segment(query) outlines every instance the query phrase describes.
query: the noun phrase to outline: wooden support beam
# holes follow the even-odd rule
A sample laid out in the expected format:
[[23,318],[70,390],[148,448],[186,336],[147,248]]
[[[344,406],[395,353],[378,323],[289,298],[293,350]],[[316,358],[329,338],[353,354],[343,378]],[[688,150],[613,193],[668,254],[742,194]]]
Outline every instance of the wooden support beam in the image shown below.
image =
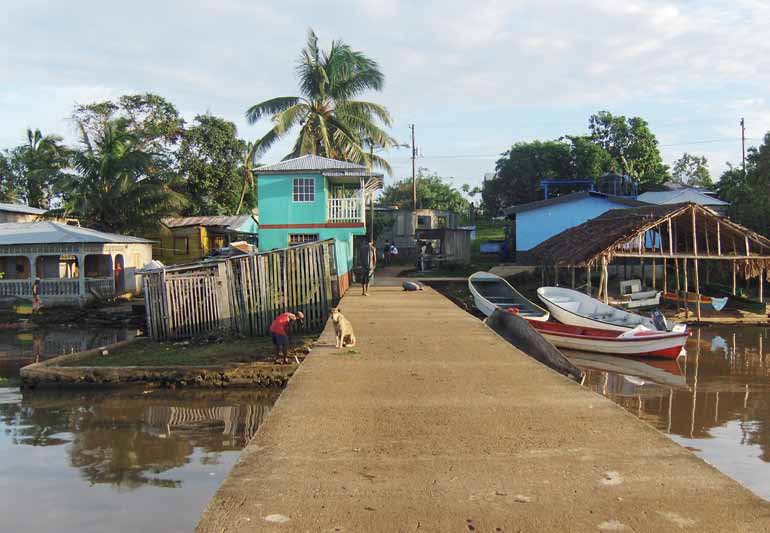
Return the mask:
[[720,256],[722,255],[721,246],[721,236],[720,223],[718,219],[717,224],[717,255]]
[[656,261],[654,257],[653,256],[652,263],[652,288],[656,290],[656,280],[657,276],[656,265]]
[[603,289],[604,303],[607,304],[609,299],[608,294],[608,280],[607,259],[606,255],[602,257],[602,272],[604,279],[604,287]]
[[763,290],[765,273],[764,267],[760,269],[759,282],[759,301],[764,304],[764,288]]
[[668,291],[667,278],[667,260],[664,256],[663,261],[663,285],[662,289],[664,293]]
[[[689,253],[677,253],[667,256],[671,258],[674,257],[682,259],[686,258],[691,260],[696,258],[703,260],[734,260],[732,259],[744,260],[749,259],[770,261],[770,255],[753,255],[749,256],[743,255],[704,255],[702,254],[696,255]],[[621,258],[628,257],[639,258],[640,254],[632,252],[631,253],[618,251],[613,253],[613,256]],[[653,253],[646,253],[641,256],[645,258],[659,257],[662,258],[663,254]]]
[[688,296],[689,288],[688,284],[687,267],[687,258],[683,258],[683,266],[684,288],[684,299],[685,317],[689,318]]
[[668,226],[669,248],[669,256],[673,256],[674,251],[673,247],[672,228],[671,219],[669,219],[668,222]]
[[559,269],[558,264],[555,264],[554,267],[554,286],[559,286]]
[[590,296],[592,295],[592,287],[591,272],[591,268],[590,264],[586,264],[586,276],[587,280],[586,287],[586,294]]
[[691,212],[693,239],[693,251],[696,258],[694,261],[694,277],[697,301],[696,299],[696,309],[698,322],[701,320],[701,296],[699,283],[698,260],[697,232],[696,219],[696,210],[693,205]]
[[679,304],[681,292],[680,277],[679,259],[675,258],[674,260],[675,264],[676,286],[676,293],[677,311],[679,308]]
[[571,267],[571,288],[574,289],[575,289],[576,284],[575,275],[575,267],[573,264]]
[[732,262],[732,292],[733,296],[737,295],[737,263],[734,259]]

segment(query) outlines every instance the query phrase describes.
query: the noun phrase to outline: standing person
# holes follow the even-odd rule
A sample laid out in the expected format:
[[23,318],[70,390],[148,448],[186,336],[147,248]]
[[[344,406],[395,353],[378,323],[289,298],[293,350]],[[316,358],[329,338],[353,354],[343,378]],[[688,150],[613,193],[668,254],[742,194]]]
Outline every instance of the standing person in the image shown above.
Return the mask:
[[36,278],[34,283],[32,287],[32,313],[36,315],[39,311],[42,304],[41,296],[40,295],[41,291],[40,278]]
[[300,310],[296,314],[289,312],[285,312],[277,316],[270,325],[269,329],[275,349],[276,364],[282,354],[283,357],[282,362],[285,364],[289,363],[288,354],[289,339],[288,334],[288,328],[292,323],[296,322],[301,325],[304,319],[304,315]]
[[390,265],[391,261],[391,256],[392,248],[391,244],[389,240],[386,240],[385,243],[383,250],[383,257],[385,266]]
[[358,260],[358,266],[361,274],[362,296],[369,296],[368,291],[370,280],[376,266],[376,250],[372,241],[362,243],[359,249]]

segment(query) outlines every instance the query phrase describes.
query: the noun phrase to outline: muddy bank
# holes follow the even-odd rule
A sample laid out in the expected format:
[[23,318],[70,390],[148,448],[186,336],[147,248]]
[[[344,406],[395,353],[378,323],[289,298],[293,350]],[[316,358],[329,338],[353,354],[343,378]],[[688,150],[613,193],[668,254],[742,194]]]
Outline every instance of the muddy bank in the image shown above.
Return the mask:
[[256,386],[270,388],[283,388],[297,368],[297,364],[282,365],[266,363],[234,364],[200,367],[162,367],[101,367],[53,366],[37,363],[21,369],[21,387],[29,389],[44,387],[107,387],[137,385],[149,385],[165,388],[198,387],[222,387]]

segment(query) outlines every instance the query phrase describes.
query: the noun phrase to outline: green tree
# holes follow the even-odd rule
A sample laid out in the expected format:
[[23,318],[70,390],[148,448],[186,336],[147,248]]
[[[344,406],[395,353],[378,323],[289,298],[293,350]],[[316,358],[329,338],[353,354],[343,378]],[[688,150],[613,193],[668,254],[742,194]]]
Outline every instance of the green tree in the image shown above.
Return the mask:
[[679,184],[696,187],[713,187],[714,185],[710,175],[707,158],[704,156],[697,156],[685,152],[674,164],[672,170],[672,181]]
[[183,196],[174,192],[170,186],[172,175],[158,172],[159,168],[169,168],[163,156],[143,149],[140,140],[136,134],[128,130],[125,121],[118,120],[105,123],[92,139],[83,129],[82,147],[73,154],[73,161],[76,172],[68,177],[61,185],[65,213],[79,216],[85,226],[104,231],[132,234],[152,233],[156,230],[162,217],[176,213],[184,204]]
[[[458,190],[437,174],[426,168],[419,168],[417,175],[417,192],[418,208],[422,208],[453,211],[464,216],[468,211],[469,203]],[[411,178],[405,178],[386,187],[378,200],[378,205],[397,206],[403,209],[411,209],[413,200],[413,187]]]
[[20,154],[20,147],[15,149],[0,151],[0,202],[9,203],[18,203],[24,196],[24,189],[23,184],[24,170]]
[[33,130],[27,128],[27,144],[23,145],[19,152],[24,174],[24,196],[28,205],[48,210],[53,188],[64,175],[64,171],[69,164],[69,151],[62,143],[62,138],[57,135],[43,135],[39,129]]
[[646,121],[639,117],[614,116],[609,111],[601,111],[589,117],[589,128],[592,140],[607,151],[612,156],[619,166],[619,170],[637,179],[642,190],[653,190],[660,187],[668,178],[668,169],[663,163],[658,147],[658,142],[655,136],[651,131]]
[[571,170],[573,179],[593,179],[595,180],[607,172],[616,172],[618,169],[618,165],[611,155],[604,148],[597,144],[588,136],[565,136],[565,139],[571,144],[570,148],[572,169]]
[[299,131],[293,148],[286,158],[312,154],[374,166],[390,172],[390,167],[385,159],[366,150],[365,140],[370,140],[374,145],[387,148],[397,143],[382,127],[391,125],[391,117],[384,106],[371,102],[353,99],[367,90],[381,90],[384,84],[384,76],[375,61],[341,41],[333,41],[330,49],[324,52],[319,49],[317,36],[311,29],[297,66],[301,96],[282,96],[263,101],[249,108],[245,114],[251,125],[270,115],[274,127],[258,141],[255,155],[261,154],[297,126]]
[[[243,183],[242,165],[247,154],[247,143],[237,137],[237,130],[235,124],[221,118],[208,115],[199,115],[193,120],[193,125],[185,129],[176,156],[179,171],[184,180],[186,193],[189,199],[185,213],[191,215],[219,215],[236,213],[239,208],[239,201]],[[250,199],[245,204],[247,213],[256,205],[252,194]]]
[[763,142],[759,147],[748,148],[746,160],[746,171],[738,167],[729,166],[728,170],[723,173],[718,184],[719,197],[730,203],[727,209],[727,215],[737,222],[765,235],[770,237],[770,133],[766,133]]
[[140,149],[160,153],[170,151],[180,140],[184,129],[184,122],[174,105],[162,97],[151,93],[122,95],[117,101],[103,101],[75,107],[72,117],[80,129],[93,138],[101,135],[107,124],[114,122],[126,131],[133,134]]

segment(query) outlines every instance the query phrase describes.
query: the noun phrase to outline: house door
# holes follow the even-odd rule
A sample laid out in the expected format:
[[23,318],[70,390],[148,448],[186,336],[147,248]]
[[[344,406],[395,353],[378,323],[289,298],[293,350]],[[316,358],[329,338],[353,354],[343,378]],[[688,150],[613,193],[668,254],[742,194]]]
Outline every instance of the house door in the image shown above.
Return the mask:
[[123,255],[119,254],[115,256],[114,263],[114,267],[113,271],[114,273],[116,294],[121,294],[125,292],[125,281],[124,264],[124,260]]

